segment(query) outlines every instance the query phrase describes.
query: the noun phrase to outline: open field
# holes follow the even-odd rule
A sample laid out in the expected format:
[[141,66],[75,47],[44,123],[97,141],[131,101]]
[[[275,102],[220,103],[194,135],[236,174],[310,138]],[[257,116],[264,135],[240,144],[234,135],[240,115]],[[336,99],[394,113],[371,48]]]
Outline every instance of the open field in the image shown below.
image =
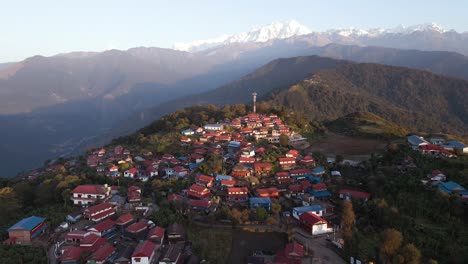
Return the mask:
[[329,132],[331,133],[327,133],[325,138],[319,140],[311,145],[308,150],[313,152],[318,151],[324,153],[328,157],[334,158],[337,154],[343,155],[345,159],[360,161],[370,158],[370,153],[376,153],[382,151],[387,143],[381,140],[347,136],[334,133]]
[[232,248],[228,263],[236,264],[241,263],[246,263],[247,257],[252,254],[253,251],[258,250],[276,252],[276,250],[283,248],[287,242],[287,238],[286,234],[271,232],[259,233],[240,231],[238,230],[233,233],[232,242]]
[[230,254],[232,245],[233,237],[233,230],[228,228],[211,228],[193,227],[188,230],[189,241],[192,241],[194,248],[200,255],[201,259],[205,259],[210,263],[226,263]]

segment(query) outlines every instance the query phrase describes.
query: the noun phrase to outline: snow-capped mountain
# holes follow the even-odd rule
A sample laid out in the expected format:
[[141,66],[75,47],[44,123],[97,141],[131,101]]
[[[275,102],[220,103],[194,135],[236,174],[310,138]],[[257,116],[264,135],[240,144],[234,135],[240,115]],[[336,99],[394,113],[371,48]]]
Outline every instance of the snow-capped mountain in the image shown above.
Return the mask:
[[279,22],[274,22],[266,26],[254,29],[250,31],[232,35],[223,35],[213,39],[203,40],[199,40],[187,43],[174,43],[174,49],[179,50],[192,52],[204,50],[212,47],[234,43],[259,42],[265,42],[276,39],[283,39],[295,36],[308,34],[312,32],[311,30],[294,20],[283,23]]
[[435,23],[424,23],[426,24],[421,24],[409,26],[399,25],[397,27],[386,29],[382,28],[360,29],[357,28],[331,29],[323,33],[330,34],[335,34],[346,37],[355,36],[362,37],[360,36],[374,37],[378,37],[387,34],[410,34],[419,31],[432,31],[440,33],[443,33],[448,31],[441,26]]
[[[216,38],[204,40],[199,40],[186,43],[178,43],[174,44],[174,49],[177,50],[192,52],[202,51],[210,48],[219,47],[235,43],[264,43],[271,40],[284,39],[312,34],[311,37],[317,39],[317,36],[326,44],[333,42],[344,44],[360,44],[365,45],[368,43],[363,43],[364,39],[373,40],[385,39],[389,37],[402,36],[409,35],[415,32],[423,32],[441,34],[450,32],[441,26],[434,23],[428,23],[409,26],[399,25],[393,28],[372,28],[368,29],[350,28],[344,28],[332,29],[324,31],[312,31],[305,26],[294,20],[282,23],[280,22],[275,22],[260,28],[256,28],[250,31],[231,35],[222,35]],[[345,38],[347,42],[341,42],[338,38]],[[384,44],[382,46],[389,46]]]

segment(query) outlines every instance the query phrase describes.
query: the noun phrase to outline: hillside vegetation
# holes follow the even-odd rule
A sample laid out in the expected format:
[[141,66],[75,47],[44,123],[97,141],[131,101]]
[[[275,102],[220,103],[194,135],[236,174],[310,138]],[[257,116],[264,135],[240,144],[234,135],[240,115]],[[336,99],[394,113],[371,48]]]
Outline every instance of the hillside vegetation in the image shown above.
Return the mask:
[[293,85],[286,89],[279,89],[273,93],[267,101],[270,105],[283,107],[307,114],[311,120],[324,121],[330,121],[355,112],[370,112],[387,120],[416,131],[439,132],[461,135],[468,133],[468,82],[463,80],[444,77],[424,71],[372,64],[357,64],[347,63],[330,70],[319,71],[309,78]]
[[403,137],[409,133],[408,130],[392,122],[386,120],[372,113],[368,112],[356,112],[337,119],[326,124],[326,125],[331,131],[351,136],[363,136],[367,137],[391,139],[394,138]]

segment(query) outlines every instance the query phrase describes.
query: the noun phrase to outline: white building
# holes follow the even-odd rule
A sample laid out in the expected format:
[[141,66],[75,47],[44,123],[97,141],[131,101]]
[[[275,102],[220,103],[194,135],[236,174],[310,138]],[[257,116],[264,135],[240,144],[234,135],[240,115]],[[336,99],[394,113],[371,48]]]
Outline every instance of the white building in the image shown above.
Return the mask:
[[110,198],[111,192],[111,188],[106,185],[79,185],[72,191],[72,195],[71,199],[75,205],[83,205],[92,204],[98,201],[104,201]]

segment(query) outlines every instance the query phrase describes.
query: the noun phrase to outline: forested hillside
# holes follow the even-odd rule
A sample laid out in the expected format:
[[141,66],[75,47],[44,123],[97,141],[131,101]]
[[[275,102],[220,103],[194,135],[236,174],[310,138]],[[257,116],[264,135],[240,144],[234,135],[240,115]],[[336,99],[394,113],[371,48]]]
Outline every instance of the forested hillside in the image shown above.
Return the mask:
[[325,121],[333,120],[353,112],[371,112],[385,119],[416,131],[439,132],[451,133],[459,135],[466,134],[468,130],[468,82],[463,80],[443,77],[424,71],[372,64],[350,64],[342,64],[334,69],[321,71],[306,79],[286,89],[279,89],[266,100],[268,104],[289,108],[295,111],[306,113],[311,120]]

